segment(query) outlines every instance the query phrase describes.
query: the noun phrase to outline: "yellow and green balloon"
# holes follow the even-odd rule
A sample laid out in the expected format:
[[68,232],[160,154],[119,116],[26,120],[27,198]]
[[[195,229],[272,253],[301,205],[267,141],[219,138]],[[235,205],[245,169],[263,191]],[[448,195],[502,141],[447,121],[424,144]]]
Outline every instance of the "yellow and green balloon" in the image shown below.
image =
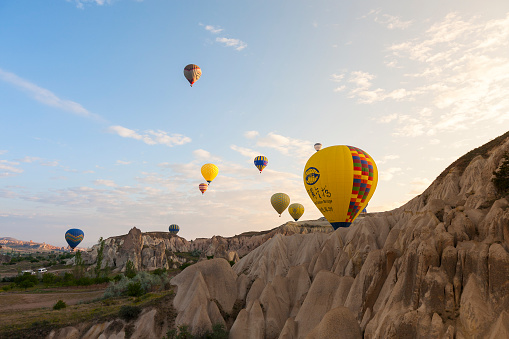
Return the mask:
[[373,195],[377,185],[378,179],[377,167],[372,157],[364,151],[356,147],[341,145],[323,148],[308,159],[305,166],[303,176],[305,187],[311,199],[324,216],[336,230],[339,227],[348,227],[366,206]]
[[302,204],[298,203],[292,203],[288,208],[288,210],[290,214],[294,219],[296,221],[303,215],[304,211],[304,207]]
[[281,215],[288,206],[290,202],[290,198],[287,194],[283,193],[277,193],[272,195],[271,199],[271,203],[274,209],[278,212],[280,217],[281,217]]

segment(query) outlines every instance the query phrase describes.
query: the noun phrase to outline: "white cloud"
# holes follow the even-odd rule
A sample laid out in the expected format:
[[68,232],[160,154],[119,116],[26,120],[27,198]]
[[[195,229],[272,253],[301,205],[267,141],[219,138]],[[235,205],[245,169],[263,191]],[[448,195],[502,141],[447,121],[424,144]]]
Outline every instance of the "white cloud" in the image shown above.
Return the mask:
[[331,81],[336,82],[341,82],[344,78],[345,74],[344,73],[342,74],[332,74],[331,77]]
[[194,151],[193,150],[193,155],[198,159],[202,160],[211,158],[211,156],[210,152],[207,151],[202,149],[198,149]]
[[116,163],[120,165],[128,165],[133,163],[134,162],[130,161],[117,160]]
[[223,29],[210,25],[205,25],[205,29],[210,32],[214,34],[217,34],[223,31]]
[[[90,4],[94,4],[100,6],[104,6],[102,5],[108,4],[108,5],[112,4],[114,0],[65,0],[68,2],[74,2],[79,9],[84,9],[85,5]],[[144,1],[142,0],[136,0],[134,1],[140,2]]]
[[402,169],[398,167],[390,167],[392,168],[385,169],[381,171],[379,169],[379,177],[381,181],[389,181],[393,179],[395,174],[397,174],[401,173]]
[[0,177],[4,177],[16,175],[22,173],[23,173],[23,169],[16,167],[20,163],[4,160],[0,160]]
[[116,187],[117,187],[113,180],[97,179],[98,180],[94,180],[94,184],[98,186]]
[[308,141],[291,138],[276,134],[277,133],[270,132],[267,136],[259,139],[256,145],[260,147],[264,147],[276,149],[276,150],[285,155],[294,155],[299,158],[309,158],[309,156],[315,152],[313,148],[314,143]]
[[232,47],[239,51],[247,47],[247,43],[244,42],[238,39],[222,37],[218,37],[217,39],[216,37],[216,41],[222,43],[226,46],[228,47]]
[[149,130],[142,134],[130,129],[118,125],[116,126],[110,126],[108,129],[109,132],[114,133],[122,137],[127,138],[131,138],[136,140],[140,140],[149,145],[162,144],[167,146],[172,147],[176,145],[182,145],[191,142],[191,138],[178,134],[171,134],[171,135],[164,131],[160,130],[155,131],[153,130]]
[[259,132],[257,131],[246,131],[244,134],[245,137],[249,139],[252,139],[258,136],[259,134]]
[[388,155],[384,156],[379,159],[377,159],[376,164],[378,165],[383,164],[391,160],[399,159],[401,157],[398,155],[391,154],[393,155]]
[[57,167],[59,165],[59,161],[55,160],[56,161],[49,161],[41,162],[40,164],[43,166],[53,167]]
[[0,150],[0,155],[4,154],[8,152],[7,150]]
[[41,160],[41,158],[36,157],[32,157],[26,156],[22,159],[19,159],[20,162],[27,163],[31,163],[36,162]]
[[375,22],[385,25],[388,29],[392,30],[393,29],[405,29],[409,27],[412,23],[412,21],[411,20],[407,21],[402,21],[399,17],[386,14],[383,14],[380,16],[375,17]]
[[61,99],[55,95],[55,94],[48,90],[38,86],[26,80],[21,78],[15,74],[0,69],[0,79],[26,92],[36,100],[43,104],[61,109],[79,116],[96,119],[97,120],[104,120],[99,116],[90,112],[81,105],[73,101]]
[[261,153],[254,150],[242,147],[237,146],[235,145],[231,145],[230,148],[235,151],[239,152],[240,154],[249,158],[253,159]]
[[380,117],[377,121],[380,123],[388,123],[397,119],[398,118],[398,114],[394,113],[392,114]]
[[[464,18],[456,13],[450,13],[441,20],[429,23],[425,30],[404,41],[393,43],[388,49],[388,66],[398,65],[398,69],[391,72],[391,82],[396,84],[393,89],[377,87],[376,82],[380,79],[374,74],[360,70],[347,72],[347,89],[349,97],[363,104],[374,104],[384,101],[391,101],[395,104],[412,102],[411,111],[404,115],[390,115],[380,118],[378,122],[385,123],[395,120],[397,124],[393,135],[401,137],[432,136],[442,133],[466,130],[482,123],[493,122],[503,123],[509,119],[509,37],[509,12],[498,19],[485,20],[480,15]],[[378,10],[368,14],[384,18]],[[402,106],[401,110],[407,110],[408,106]],[[394,19],[386,16],[387,22]],[[401,70],[401,75],[396,71]]]

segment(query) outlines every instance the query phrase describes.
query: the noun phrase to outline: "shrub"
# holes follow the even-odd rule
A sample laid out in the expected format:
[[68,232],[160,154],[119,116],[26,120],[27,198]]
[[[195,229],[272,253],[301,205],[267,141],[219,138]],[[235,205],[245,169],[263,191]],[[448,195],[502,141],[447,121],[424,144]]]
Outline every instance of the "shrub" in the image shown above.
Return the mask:
[[500,166],[493,172],[494,177],[492,178],[492,182],[493,182],[498,192],[503,195],[509,193],[509,153],[505,152],[503,156],[504,160]]
[[56,304],[53,307],[54,310],[59,310],[65,308],[67,307],[65,306],[67,306],[65,302],[61,300],[58,300]]
[[220,323],[219,323],[212,325],[212,333],[207,335],[207,338],[214,339],[228,339],[229,335],[229,333],[226,329],[224,325]]
[[144,294],[145,292],[142,288],[141,283],[139,282],[132,282],[128,284],[127,289],[127,295],[129,296],[138,297]]
[[126,263],[126,265],[125,276],[130,279],[134,278],[136,275],[136,270],[133,262],[129,260]]
[[190,265],[194,264],[194,262],[187,262],[185,263],[181,265],[180,265],[179,269],[182,270],[183,270],[189,266],[192,266]]
[[133,320],[137,318],[141,312],[141,308],[138,306],[133,306],[125,305],[121,307],[119,311],[119,317],[127,321]]

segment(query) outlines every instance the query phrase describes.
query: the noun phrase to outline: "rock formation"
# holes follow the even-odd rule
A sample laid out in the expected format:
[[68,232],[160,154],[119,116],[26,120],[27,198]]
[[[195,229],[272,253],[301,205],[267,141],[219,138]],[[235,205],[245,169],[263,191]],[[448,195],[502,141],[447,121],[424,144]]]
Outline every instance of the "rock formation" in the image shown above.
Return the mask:
[[[369,214],[348,228],[326,233],[275,235],[239,260],[231,269],[225,260],[205,261],[187,268],[171,282],[179,287],[174,301],[180,323],[188,323],[195,334],[216,322],[227,323],[227,319],[235,318],[230,330],[231,338],[388,338],[503,338],[509,334],[509,201],[504,197],[499,197],[491,180],[493,171],[500,165],[504,152],[509,151],[509,132],[493,141],[470,152],[452,164],[421,194],[399,208],[388,212]],[[229,293],[217,287],[222,285],[228,286]],[[232,306],[236,304],[242,308],[238,313]]]
[[[288,222],[281,226],[268,231],[260,232],[248,232],[231,237],[214,236],[210,239],[202,238],[190,241],[167,232],[149,232],[143,233],[135,227],[131,229],[127,235],[112,237],[105,240],[103,255],[102,267],[109,266],[114,272],[123,271],[128,260],[134,263],[136,270],[153,270],[159,268],[175,268],[186,262],[185,258],[179,257],[174,253],[198,251],[204,257],[224,258],[228,261],[237,262],[240,258],[278,234],[283,235],[315,233],[330,233],[332,230],[329,223],[324,218],[317,220],[293,222]],[[81,253],[85,264],[96,264],[99,247],[97,243],[89,251]]]

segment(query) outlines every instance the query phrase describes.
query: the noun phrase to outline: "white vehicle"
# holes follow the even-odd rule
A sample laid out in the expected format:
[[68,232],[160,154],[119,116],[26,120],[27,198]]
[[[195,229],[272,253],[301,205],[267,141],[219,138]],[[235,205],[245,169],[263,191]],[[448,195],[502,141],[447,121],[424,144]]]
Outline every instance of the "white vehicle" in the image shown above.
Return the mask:
[[47,269],[45,268],[40,268],[36,271],[39,273],[46,273],[47,271]]
[[20,273],[22,273],[22,275],[26,273],[28,273],[32,275],[35,275],[36,273],[35,271],[31,270],[24,270]]

